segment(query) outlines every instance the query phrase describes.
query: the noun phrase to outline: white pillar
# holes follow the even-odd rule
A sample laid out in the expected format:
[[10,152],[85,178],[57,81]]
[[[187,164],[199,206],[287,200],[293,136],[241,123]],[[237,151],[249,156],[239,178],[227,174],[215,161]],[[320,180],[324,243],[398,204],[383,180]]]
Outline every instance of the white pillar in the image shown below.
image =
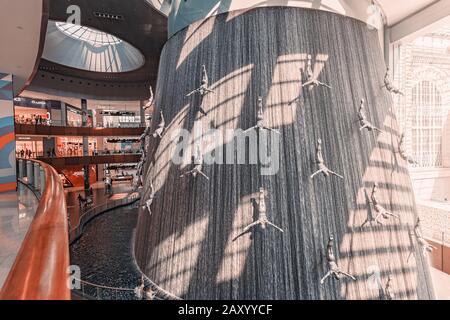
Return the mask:
[[19,179],[23,179],[24,175],[24,160],[20,159],[18,160],[19,172]]
[[26,163],[27,169],[27,180],[29,185],[33,185],[34,179],[33,175],[34,177],[33,162],[31,161],[27,161],[27,165]]
[[40,174],[39,170],[40,166],[38,163],[33,162],[34,170],[34,175],[33,173],[34,179],[34,187],[37,191],[39,189],[40,183]]
[[40,188],[41,196],[44,191],[46,183],[45,178],[45,173],[43,168],[42,167],[38,167],[40,168]]

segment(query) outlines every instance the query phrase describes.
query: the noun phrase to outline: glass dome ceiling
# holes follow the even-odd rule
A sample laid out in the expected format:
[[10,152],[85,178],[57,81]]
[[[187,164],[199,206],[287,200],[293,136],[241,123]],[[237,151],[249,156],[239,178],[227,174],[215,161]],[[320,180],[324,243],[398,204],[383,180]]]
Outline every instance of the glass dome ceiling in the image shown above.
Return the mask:
[[139,50],[125,41],[115,36],[89,27],[54,21],[49,21],[47,31],[43,55],[42,57],[46,60],[66,66],[87,71],[109,73],[117,73],[133,71],[142,67],[145,63],[145,58]]
[[75,39],[85,41],[97,46],[117,44],[123,41],[114,36],[91,28],[83,26],[62,22],[56,22],[56,27],[66,35]]

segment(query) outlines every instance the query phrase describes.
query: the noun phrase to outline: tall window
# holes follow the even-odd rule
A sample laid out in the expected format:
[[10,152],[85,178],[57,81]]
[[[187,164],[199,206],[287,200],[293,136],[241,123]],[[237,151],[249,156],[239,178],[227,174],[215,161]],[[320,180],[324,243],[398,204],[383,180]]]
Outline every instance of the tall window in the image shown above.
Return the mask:
[[423,167],[437,167],[442,166],[442,136],[444,119],[441,96],[435,84],[429,81],[421,81],[412,89],[412,149],[414,159],[418,162],[418,166]]

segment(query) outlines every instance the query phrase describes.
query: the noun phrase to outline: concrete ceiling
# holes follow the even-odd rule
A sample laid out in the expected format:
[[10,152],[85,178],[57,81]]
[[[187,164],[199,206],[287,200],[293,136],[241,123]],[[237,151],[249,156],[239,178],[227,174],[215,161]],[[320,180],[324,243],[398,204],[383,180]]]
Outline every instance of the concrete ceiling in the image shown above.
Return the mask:
[[0,32],[0,72],[14,75],[13,79],[14,93],[16,95],[31,81],[37,68],[43,47],[43,38],[40,36],[46,33],[40,32],[46,29],[48,17],[48,5],[47,1],[41,0],[2,0],[0,4],[0,19],[1,23]]
[[[72,5],[80,6],[81,16],[81,25],[105,32],[125,41],[137,49],[145,57],[145,63],[142,67],[132,71],[119,73],[87,71],[52,62],[45,59],[41,60],[38,73],[35,78],[30,89],[36,91],[48,90],[49,93],[62,95],[65,91],[69,95],[90,98],[96,97],[113,100],[119,100],[142,99],[148,96],[148,88],[150,84],[155,85],[156,81],[160,55],[163,46],[167,40],[167,17],[144,0],[104,0],[100,1],[84,0],[50,0],[50,20],[66,22],[68,18],[67,8]],[[120,19],[111,18],[99,16],[99,13],[120,16]]]
[[381,7],[386,15],[387,21],[388,26],[391,26],[414,14],[432,4],[439,1],[435,0],[376,0]]

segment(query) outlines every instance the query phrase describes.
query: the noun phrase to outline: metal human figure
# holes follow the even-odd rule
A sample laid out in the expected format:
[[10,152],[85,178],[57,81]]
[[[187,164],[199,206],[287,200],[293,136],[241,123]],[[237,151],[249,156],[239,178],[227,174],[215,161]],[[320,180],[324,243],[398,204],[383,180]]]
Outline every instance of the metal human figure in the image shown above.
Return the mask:
[[360,107],[358,113],[358,118],[361,128],[360,126],[360,131],[366,129],[371,132],[372,131],[377,131],[382,133],[383,131],[380,129],[376,127],[370,122],[367,119],[367,117],[365,113],[365,99],[363,98],[362,97]]
[[155,300],[157,293],[156,291],[152,290],[150,286],[145,286],[143,292],[143,300]]
[[312,67],[312,56],[308,54],[308,58],[306,70],[307,82],[305,82],[302,86],[302,87],[309,86],[323,86],[331,89],[332,87],[329,85],[319,81],[314,75],[314,73]]
[[198,146],[197,145],[196,152],[196,153],[194,157],[194,165],[193,169],[181,175],[180,178],[182,178],[191,175],[195,178],[199,175],[200,175],[209,180],[209,177],[202,171],[203,165],[203,157]]
[[137,299],[141,300],[142,299],[144,295],[144,291],[145,285],[144,276],[142,276],[137,287],[134,288],[134,292]]
[[162,134],[164,133],[165,127],[165,119],[162,110],[160,111],[161,119],[161,120],[157,128],[153,134],[154,139],[155,138],[157,137],[162,138]]
[[318,138],[316,149],[316,157],[315,162],[318,168],[318,170],[313,174],[312,174],[310,178],[312,179],[317,175],[321,173],[326,177],[327,177],[331,174],[336,176],[342,179],[344,179],[344,177],[334,172],[327,168],[328,167],[324,164],[324,160],[322,152],[322,140]]
[[110,194],[112,190],[112,180],[110,175],[107,175],[105,178],[105,192],[106,194]]
[[144,170],[145,156],[143,153],[141,156],[141,159],[137,166],[136,176],[135,179],[136,179],[134,183],[133,190],[136,191],[141,187],[143,186],[142,178],[143,170]]
[[388,280],[385,287],[384,291],[386,299],[389,300],[395,300],[395,295],[392,288],[392,282],[393,278],[392,275],[389,275]]
[[399,216],[388,211],[382,206],[379,203],[377,197],[378,190],[379,186],[378,183],[375,183],[372,189],[371,198],[370,197],[372,205],[373,204],[375,212],[377,213],[375,220],[377,223],[382,224],[379,220],[380,218],[389,219],[390,217],[394,217],[398,219],[400,218]]
[[390,68],[388,67],[385,75],[383,88],[384,87],[386,87],[387,90],[392,93],[397,94],[404,95],[404,93],[394,86],[390,78],[389,72],[390,70]]
[[151,127],[149,124],[148,127],[147,125],[143,133],[140,137],[140,141],[143,142],[145,142],[146,137],[150,135]]
[[341,270],[337,263],[336,258],[334,254],[334,239],[333,235],[331,235],[328,242],[327,249],[327,253],[326,257],[329,270],[321,280],[320,283],[323,284],[328,277],[332,276],[339,281],[343,275],[344,276],[350,278],[356,282],[356,278],[352,275]]
[[405,141],[405,135],[406,134],[402,133],[398,145],[398,149],[397,153],[399,153],[401,157],[409,163],[412,164],[418,164],[418,162],[413,159],[408,153],[406,149],[404,139]]
[[156,197],[156,192],[154,191],[154,187],[152,181],[150,184],[150,188],[151,192],[148,199],[146,200],[145,204],[142,208],[143,210],[147,209],[147,210],[150,216],[152,214],[151,207],[153,202]]
[[187,93],[187,97],[189,97],[194,94],[199,92],[202,97],[206,95],[208,93],[213,93],[214,91],[209,88],[209,81],[205,65],[202,65],[202,75],[201,86],[188,94]]
[[278,134],[280,134],[280,132],[278,130],[269,128],[264,125],[264,114],[263,99],[260,95],[260,97],[258,97],[258,105],[257,120],[257,124],[254,126],[244,131],[244,133],[247,133],[248,131],[255,130],[266,130],[274,132]]
[[[419,217],[414,228],[414,235],[416,238],[422,249],[422,252],[425,257],[427,253],[427,252],[431,252],[437,248],[433,246],[428,243],[423,236],[421,230],[421,224],[420,226],[421,221]],[[412,248],[408,257],[407,262],[410,258],[413,253],[413,248]]]
[[268,220],[267,215],[267,208],[265,198],[266,194],[266,190],[262,187],[261,186],[259,193],[259,201],[257,205],[257,209],[258,219],[243,229],[243,232],[238,235],[235,239],[239,238],[241,236],[246,233],[251,229],[259,225],[261,226],[261,229],[265,230],[267,227],[267,225],[270,226],[283,233],[285,231],[279,227],[274,224]]
[[154,96],[152,88],[152,86],[150,86],[149,89],[150,92],[150,96],[148,101],[144,107],[143,106],[144,111],[145,111],[153,105],[154,101]]

